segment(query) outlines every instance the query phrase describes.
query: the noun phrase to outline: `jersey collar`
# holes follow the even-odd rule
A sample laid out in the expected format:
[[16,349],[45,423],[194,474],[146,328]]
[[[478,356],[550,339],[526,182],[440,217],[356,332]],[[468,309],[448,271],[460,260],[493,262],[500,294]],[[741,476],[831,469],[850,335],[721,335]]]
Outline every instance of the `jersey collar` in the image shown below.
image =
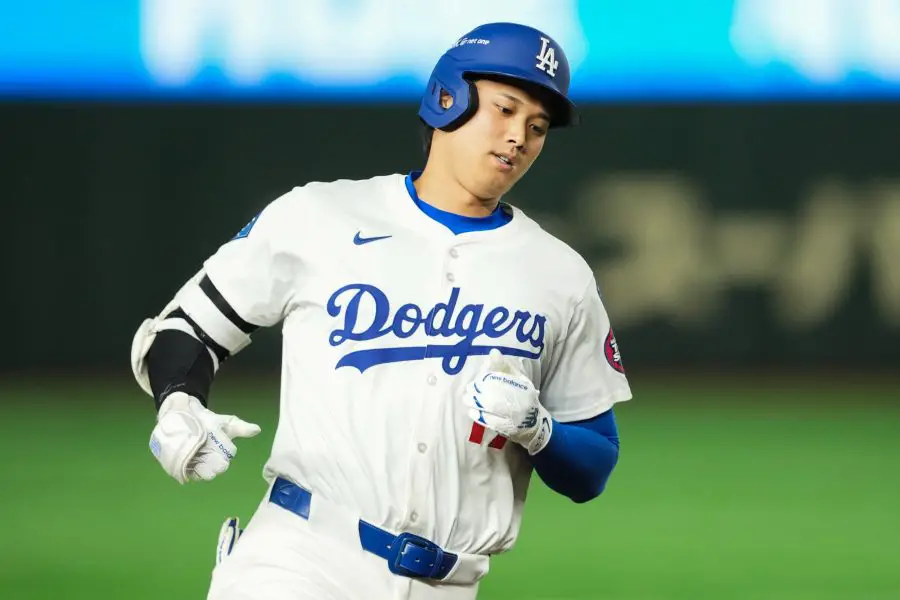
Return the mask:
[[412,171],[405,178],[405,185],[410,197],[418,208],[425,214],[435,221],[445,226],[455,235],[478,231],[487,231],[497,229],[506,225],[513,219],[513,214],[500,203],[491,214],[485,217],[471,217],[448,212],[437,208],[420,199],[413,182],[421,175],[422,171]]
[[411,229],[418,232],[431,242],[441,245],[455,245],[471,243],[500,243],[506,240],[518,239],[523,231],[539,226],[519,209],[507,203],[502,203],[502,209],[512,215],[512,219],[504,225],[493,229],[469,231],[456,235],[446,226],[425,213],[417,204],[407,188],[407,174],[394,174],[391,181],[393,190],[389,195],[396,219],[405,223]]

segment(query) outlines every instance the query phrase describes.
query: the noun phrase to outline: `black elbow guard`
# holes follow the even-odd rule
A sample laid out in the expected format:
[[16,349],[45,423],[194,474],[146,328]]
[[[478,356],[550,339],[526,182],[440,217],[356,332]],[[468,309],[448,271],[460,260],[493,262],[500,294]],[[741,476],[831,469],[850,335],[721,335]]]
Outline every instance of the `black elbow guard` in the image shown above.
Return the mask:
[[198,398],[205,407],[215,372],[213,360],[206,345],[185,332],[177,330],[163,330],[157,334],[145,357],[147,373],[157,410],[158,410],[166,396],[175,391],[180,391]]

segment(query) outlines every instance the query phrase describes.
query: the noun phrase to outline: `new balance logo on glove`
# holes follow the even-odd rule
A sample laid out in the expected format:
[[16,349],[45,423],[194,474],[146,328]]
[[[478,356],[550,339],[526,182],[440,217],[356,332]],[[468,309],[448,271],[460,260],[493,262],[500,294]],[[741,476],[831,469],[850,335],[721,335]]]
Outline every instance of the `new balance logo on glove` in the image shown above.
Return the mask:
[[531,455],[535,454],[546,446],[552,434],[552,419],[548,411],[540,404],[538,391],[513,358],[504,355],[495,348],[490,351],[480,376],[467,387],[463,400],[468,409],[469,417],[486,428],[525,447]]

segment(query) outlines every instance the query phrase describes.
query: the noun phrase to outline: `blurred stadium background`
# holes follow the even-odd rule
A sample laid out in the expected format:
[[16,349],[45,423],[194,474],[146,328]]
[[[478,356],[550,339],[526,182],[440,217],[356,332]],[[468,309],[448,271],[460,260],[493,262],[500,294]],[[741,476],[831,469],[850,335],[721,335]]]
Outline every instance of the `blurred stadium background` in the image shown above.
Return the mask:
[[154,413],[129,376],[130,337],[142,318],[158,310],[198,264],[272,198],[305,181],[363,177],[418,168],[422,161],[414,108],[434,61],[457,37],[481,22],[505,19],[541,27],[562,42],[574,66],[573,94],[583,108],[583,127],[552,135],[542,159],[509,198],[583,253],[597,270],[636,398],[619,409],[623,455],[606,495],[590,505],[574,506],[535,481],[518,547],[494,561],[482,595],[487,600],[587,599],[886,600],[900,598],[900,166],[900,0],[553,0],[422,2],[410,0],[35,0],[29,3],[1,0],[0,5],[0,102],[4,344],[0,350],[0,420],[2,424],[0,599],[203,598],[221,518],[232,512],[248,518],[263,492],[261,469],[276,420],[280,335],[268,330],[223,371],[214,388],[214,405],[263,424],[263,436],[243,442],[232,470],[214,484],[179,487],[162,473],[145,447]]

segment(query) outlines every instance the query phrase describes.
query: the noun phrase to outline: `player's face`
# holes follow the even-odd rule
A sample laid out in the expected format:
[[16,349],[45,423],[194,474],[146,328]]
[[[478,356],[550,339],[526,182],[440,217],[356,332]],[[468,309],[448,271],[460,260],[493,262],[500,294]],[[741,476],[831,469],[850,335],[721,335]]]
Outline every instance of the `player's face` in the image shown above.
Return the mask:
[[543,148],[549,125],[549,116],[547,110],[539,100],[518,87],[491,80],[478,80],[476,84],[478,92],[479,106],[475,114],[465,125],[448,136],[454,170],[457,178],[466,189],[476,197],[487,199],[500,197],[510,189],[528,170]]

